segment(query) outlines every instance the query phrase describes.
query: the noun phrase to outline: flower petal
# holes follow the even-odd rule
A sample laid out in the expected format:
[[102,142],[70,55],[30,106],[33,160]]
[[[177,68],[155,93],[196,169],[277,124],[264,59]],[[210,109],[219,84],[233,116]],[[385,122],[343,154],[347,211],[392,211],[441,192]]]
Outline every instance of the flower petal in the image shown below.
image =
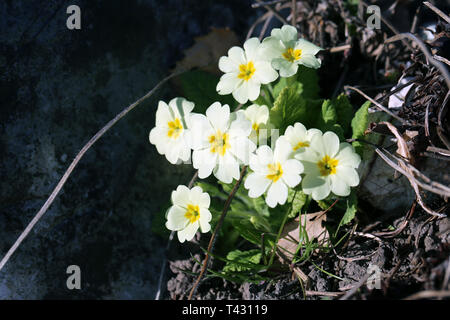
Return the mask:
[[304,53],[306,55],[311,55],[313,56],[319,52],[320,50],[324,50],[322,48],[304,39],[299,39],[296,44],[295,49],[301,49],[302,51],[302,57]]
[[220,70],[223,72],[228,73],[232,72],[237,73],[239,72],[239,64],[238,64],[230,58],[226,56],[222,56],[219,60],[219,61],[218,65]]
[[300,161],[293,159],[289,159],[291,160],[288,160],[282,164],[283,173],[282,178],[285,183],[290,187],[293,188],[298,185],[301,181],[301,177],[300,175],[303,171],[304,170],[303,166]]
[[159,101],[158,106],[156,113],[156,126],[159,127],[167,127],[169,122],[173,120],[173,118],[169,110],[169,106],[163,101]]
[[274,208],[277,204],[278,203],[282,205],[286,202],[288,195],[288,189],[284,182],[280,179],[269,187],[266,198],[266,202],[269,207]]
[[313,199],[316,200],[321,200],[325,198],[329,195],[330,191],[330,188],[329,181],[320,177],[316,175],[308,174],[306,174],[302,181],[302,185],[303,191],[307,194],[311,194]]
[[198,175],[201,180],[211,175],[212,172],[217,163],[217,154],[211,152],[209,148],[201,150],[195,150],[192,155],[193,167],[198,170]]
[[237,180],[240,177],[239,164],[233,156],[227,151],[224,156],[219,156],[218,161],[218,166],[216,166],[213,172],[215,177],[220,181],[226,183],[231,183],[233,180],[233,178]]
[[246,41],[245,42],[243,46],[245,51],[246,59],[247,57],[247,62],[251,61],[255,61],[258,60],[258,51],[260,47],[260,42],[258,38],[256,37],[252,37],[254,38],[251,38]]
[[330,157],[334,157],[337,153],[339,149],[340,144],[338,136],[333,132],[329,131],[323,134],[323,140],[325,153]]
[[264,39],[261,45],[260,50],[260,56],[268,61],[270,61],[276,58],[278,58],[282,57],[282,53],[284,49],[280,40],[275,37],[269,37]]
[[159,154],[164,155],[169,141],[169,139],[167,136],[167,131],[162,129],[161,127],[155,127],[150,131],[149,136],[149,140],[151,144],[155,145]]
[[248,98],[250,101],[254,101],[255,100],[259,97],[260,93],[260,83],[255,80],[252,79],[248,81],[247,82]]
[[267,61],[256,61],[254,65],[255,67],[255,72],[254,77],[256,77],[260,83],[265,84],[266,84],[270,83],[274,81],[278,78],[278,74],[273,68],[271,64]]
[[256,198],[261,196],[267,189],[271,182],[272,181],[268,179],[263,175],[259,173],[254,172],[250,174],[249,174],[246,179],[244,185],[245,188],[249,190],[248,195],[252,198]]
[[336,169],[336,177],[344,181],[348,185],[353,187],[358,185],[360,180],[357,171],[353,168],[348,166],[344,166],[338,165]]
[[272,30],[271,35],[283,41],[284,42],[288,42],[297,40],[298,33],[295,27],[288,25],[284,25],[281,29],[275,28]]
[[284,136],[280,136],[276,141],[276,143],[274,153],[274,162],[285,162],[289,157],[292,151],[292,148],[290,144]]
[[208,193],[204,192],[203,191],[201,187],[197,186],[194,186],[190,191],[189,199],[191,203],[200,206],[198,207],[209,208],[210,204],[210,197]]
[[335,195],[342,196],[348,196],[350,193],[350,188],[346,182],[339,176],[335,175],[331,175],[330,177],[331,181],[331,190]]
[[247,62],[245,56],[244,50],[240,47],[235,46],[231,48],[230,48],[228,52],[228,56],[232,61],[234,63],[239,66],[239,65],[248,63]]
[[289,77],[293,75],[297,72],[298,68],[298,64],[289,61],[283,58],[276,58],[272,60],[272,67],[279,71],[281,77]]
[[189,222],[189,220],[185,217],[186,209],[180,207],[176,205],[170,208],[167,215],[166,227],[170,230],[175,231],[181,230],[185,228]]
[[187,206],[190,202],[190,190],[187,186],[181,185],[179,185],[176,190],[172,191],[171,198],[172,203],[181,207],[187,208]]
[[335,157],[339,160],[339,164],[345,166],[349,166],[354,168],[358,167],[361,161],[361,160],[360,156],[356,153],[353,147],[353,146],[348,143],[345,142],[340,144],[339,148],[339,152],[337,156]]
[[321,60],[312,55],[306,55],[306,54],[301,56],[300,60],[298,60],[299,63],[309,68],[313,68],[315,69],[320,68],[321,64]]
[[191,127],[189,135],[190,145],[193,150],[200,150],[209,147],[209,143],[208,138],[211,135],[215,133],[210,123],[206,117],[202,114],[192,114],[190,118]]
[[219,130],[223,133],[227,131],[228,127],[228,123],[230,116],[230,110],[228,105],[226,104],[222,106],[219,102],[214,102],[206,111],[206,116],[212,125],[212,126],[215,130]]
[[200,208],[200,216],[199,223],[202,234],[203,233],[209,232],[211,228],[210,222],[212,218],[211,212],[208,209],[204,208]]
[[232,93],[234,99],[239,102],[239,103],[244,104],[249,100],[249,95],[248,82],[244,81],[242,81],[236,88]]
[[232,93],[240,84],[242,80],[238,78],[237,73],[226,73],[221,76],[221,77],[216,87],[216,90],[219,94],[224,95]]
[[179,241],[182,243],[185,241],[190,241],[195,235],[198,229],[199,225],[198,221],[195,222],[191,224],[191,223],[184,229],[177,232],[179,233],[177,233]]
[[256,154],[251,154],[250,157],[249,163],[250,169],[254,171],[255,172],[261,173],[265,173],[267,169],[267,165],[273,162],[273,154],[272,150],[269,146],[265,145],[260,147],[256,150]]

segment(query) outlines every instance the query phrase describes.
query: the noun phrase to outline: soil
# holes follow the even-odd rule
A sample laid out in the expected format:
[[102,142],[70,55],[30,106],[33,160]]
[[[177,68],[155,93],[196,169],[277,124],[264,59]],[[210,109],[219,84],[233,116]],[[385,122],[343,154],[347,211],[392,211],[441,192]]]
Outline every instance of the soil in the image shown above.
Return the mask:
[[[337,255],[333,253],[314,257],[313,261],[318,267],[344,280],[339,280],[326,274],[310,263],[299,268],[309,277],[305,290],[305,295],[299,282],[292,272],[281,274],[271,282],[235,284],[220,278],[213,278],[205,279],[199,286],[196,293],[195,299],[238,299],[251,300],[292,299],[304,299],[311,300],[331,298],[325,294],[331,294],[333,298],[340,297],[344,291],[357,284],[359,280],[365,276],[370,265],[377,265],[380,269],[380,288],[369,289],[365,282],[351,299],[401,299],[423,290],[442,290],[445,274],[449,267],[450,243],[450,218],[430,220],[426,214],[420,214],[411,220],[401,234],[390,239],[383,239],[378,247],[377,241],[359,237],[355,237],[349,241],[345,249]],[[186,299],[196,278],[182,271],[186,269],[195,273],[200,272],[200,265],[193,259],[188,258],[170,261],[170,268],[172,275],[167,284],[167,291],[166,298],[175,299]],[[390,222],[397,227],[404,219],[398,218]],[[193,256],[198,262],[203,258],[203,254],[197,253]],[[349,262],[352,258],[361,260]],[[376,228],[370,232],[377,232]]]

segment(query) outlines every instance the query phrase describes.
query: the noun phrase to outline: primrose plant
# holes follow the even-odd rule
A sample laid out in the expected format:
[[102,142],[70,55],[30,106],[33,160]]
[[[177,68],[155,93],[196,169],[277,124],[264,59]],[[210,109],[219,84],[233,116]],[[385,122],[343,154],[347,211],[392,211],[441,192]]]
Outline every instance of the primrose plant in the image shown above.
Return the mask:
[[[317,93],[310,90],[312,81],[305,77],[321,66],[321,60],[315,56],[321,48],[303,39],[298,39],[297,31],[293,26],[285,26],[271,30],[271,35],[261,42],[256,38],[249,38],[242,47],[230,47],[228,55],[220,58],[218,66],[223,73],[216,87],[217,97],[230,94],[241,105],[232,112],[229,105],[218,101],[211,104],[203,114],[193,112],[195,104],[184,98],[176,98],[167,103],[160,100],[156,114],[156,125],[150,132],[149,139],[160,154],[165,156],[170,163],[175,164],[192,160],[193,167],[198,170],[198,178],[203,179],[214,176],[223,187],[240,178],[242,166],[248,166],[249,171],[245,176],[243,186],[247,203],[257,203],[260,212],[267,212],[292,200],[292,190],[318,202],[335,197],[348,197],[351,193],[351,188],[360,184],[357,171],[361,158],[350,143],[342,142],[352,129],[354,138],[359,125],[353,117],[353,111],[345,95],[333,100],[320,100]],[[210,210],[211,196],[198,185],[190,189],[181,184],[171,195],[172,205],[166,215],[166,226],[169,230],[176,231],[180,242],[191,240],[199,229],[202,233],[209,232],[214,214]],[[270,229],[267,214],[252,214],[251,221]]]

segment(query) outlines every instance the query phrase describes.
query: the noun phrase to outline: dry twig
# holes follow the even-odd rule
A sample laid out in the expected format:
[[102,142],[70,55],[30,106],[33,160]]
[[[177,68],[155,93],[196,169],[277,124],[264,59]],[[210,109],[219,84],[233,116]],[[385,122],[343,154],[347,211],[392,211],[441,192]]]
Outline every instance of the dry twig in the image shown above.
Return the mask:
[[207,250],[200,273],[195,282],[192,288],[188,297],[188,300],[191,300],[199,284],[202,279],[207,267],[209,260],[209,255],[214,245],[218,231],[219,231],[222,225],[232,200],[239,187],[246,172],[247,166],[244,166],[241,171],[239,180],[235,184],[227,199],[225,204],[221,215],[214,231],[211,237],[208,245]]
[[51,194],[44,204],[15,242],[0,262],[0,271],[1,271],[10,258],[40,219],[45,213],[53,202],[59,193],[78,163],[84,155],[95,143],[98,140],[121,119],[137,106],[147,99],[166,82],[174,77],[186,72],[185,70],[171,74],[160,81],[155,87],[142,97],[127,107],[106,124],[103,128],[94,135],[75,157]]

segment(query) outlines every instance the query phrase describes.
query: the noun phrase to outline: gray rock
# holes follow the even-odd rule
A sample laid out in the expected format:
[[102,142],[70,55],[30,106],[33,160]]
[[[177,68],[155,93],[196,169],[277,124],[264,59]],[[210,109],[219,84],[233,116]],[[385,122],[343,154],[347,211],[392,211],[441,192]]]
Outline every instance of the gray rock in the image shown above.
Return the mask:
[[[253,21],[244,13],[252,12],[248,3],[237,1],[196,1],[194,10],[191,1],[73,1],[81,7],[82,30],[67,30],[65,2],[53,0],[44,2],[0,1],[0,95],[2,110],[0,126],[0,200],[0,234],[0,255],[3,256],[45,201],[75,155],[93,134],[125,107],[146,93],[167,74],[174,63],[192,43],[193,37],[207,32],[210,26],[244,28]],[[187,184],[193,169],[189,165],[171,166],[148,141],[148,132],[154,125],[154,113],[158,99],[171,99],[177,94],[165,87],[123,119],[86,154],[51,207],[0,273],[0,299],[85,298],[154,299],[166,241],[153,232],[153,218],[163,214],[169,203],[171,190],[179,184]],[[82,290],[67,290],[66,285],[66,268],[73,264],[81,266]],[[225,13],[219,20],[214,18],[221,12]]]

